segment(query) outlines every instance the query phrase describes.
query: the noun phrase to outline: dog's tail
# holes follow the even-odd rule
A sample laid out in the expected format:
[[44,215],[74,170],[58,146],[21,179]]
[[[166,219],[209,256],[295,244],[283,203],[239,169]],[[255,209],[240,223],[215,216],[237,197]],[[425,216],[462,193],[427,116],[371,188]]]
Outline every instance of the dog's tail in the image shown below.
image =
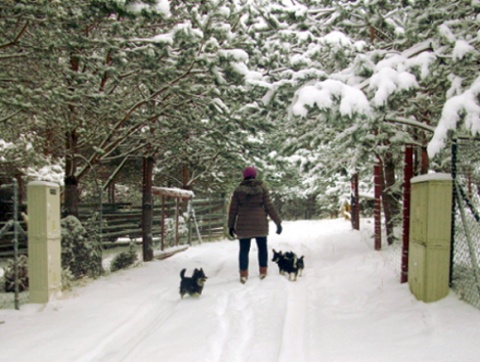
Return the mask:
[[181,279],[184,279],[184,274],[185,276],[186,269],[185,268],[181,270],[180,275]]

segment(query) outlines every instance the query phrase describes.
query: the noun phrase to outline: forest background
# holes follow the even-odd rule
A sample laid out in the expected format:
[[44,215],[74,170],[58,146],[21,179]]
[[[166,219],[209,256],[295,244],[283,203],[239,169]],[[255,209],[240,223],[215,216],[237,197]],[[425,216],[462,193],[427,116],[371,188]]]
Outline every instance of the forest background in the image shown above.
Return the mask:
[[362,195],[373,193],[372,171],[375,164],[383,168],[385,214],[388,224],[400,219],[403,155],[405,145],[415,145],[415,175],[449,168],[448,136],[453,130],[476,137],[480,128],[479,27],[480,0],[395,0],[319,1],[285,0],[140,1],[118,0],[5,0],[0,3],[0,172],[4,183],[15,177],[22,186],[34,179],[58,182],[64,187],[64,213],[76,215],[79,202],[96,197],[95,185],[115,192],[116,197],[141,198],[143,176],[148,167],[155,185],[189,189],[201,194],[230,192],[239,181],[243,167],[254,164],[270,186],[283,215],[290,218],[320,217],[335,214],[349,197],[351,176],[358,173]]

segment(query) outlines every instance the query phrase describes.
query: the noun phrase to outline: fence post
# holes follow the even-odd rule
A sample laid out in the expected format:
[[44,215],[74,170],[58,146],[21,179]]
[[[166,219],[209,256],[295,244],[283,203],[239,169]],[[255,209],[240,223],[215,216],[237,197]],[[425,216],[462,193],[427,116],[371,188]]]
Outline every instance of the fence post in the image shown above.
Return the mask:
[[410,221],[410,209],[411,201],[410,203],[411,191],[411,181],[410,181],[413,176],[413,145],[406,145],[404,155],[404,181],[403,204],[403,237],[402,250],[401,273],[401,283],[404,283],[408,281],[408,255],[409,243]]
[[61,252],[60,199],[60,190],[58,185],[53,183],[38,181],[28,183],[28,212],[29,216],[28,235],[28,248],[29,294],[31,303],[47,303],[53,294],[61,291]]
[[449,274],[451,242],[450,238],[452,188],[451,176],[447,174],[436,173],[422,176],[411,179],[412,187],[410,229],[411,238],[409,248],[409,272],[408,281],[410,289],[417,299],[427,302],[439,300],[448,294],[449,286]]
[[452,136],[451,153],[451,166],[452,188],[452,204],[451,235],[450,261],[449,282],[449,287],[453,286],[452,285],[454,262],[455,234],[456,204],[457,170],[457,157],[458,147],[457,138],[455,134]]

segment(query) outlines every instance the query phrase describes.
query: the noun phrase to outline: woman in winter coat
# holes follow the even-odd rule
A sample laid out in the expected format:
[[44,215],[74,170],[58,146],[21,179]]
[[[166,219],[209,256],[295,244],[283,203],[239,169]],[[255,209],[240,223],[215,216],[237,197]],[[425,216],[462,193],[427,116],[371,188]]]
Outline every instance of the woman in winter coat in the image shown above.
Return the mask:
[[235,190],[232,196],[229,210],[228,221],[229,233],[232,238],[236,234],[238,238],[240,247],[239,254],[240,279],[241,283],[245,283],[248,278],[248,274],[249,254],[252,238],[256,239],[258,250],[258,259],[260,276],[261,280],[267,276],[268,252],[267,246],[268,226],[267,215],[273,220],[277,227],[277,235],[282,232],[281,220],[271,201],[268,190],[261,180],[256,179],[257,173],[255,167],[246,167],[243,172],[243,180]]

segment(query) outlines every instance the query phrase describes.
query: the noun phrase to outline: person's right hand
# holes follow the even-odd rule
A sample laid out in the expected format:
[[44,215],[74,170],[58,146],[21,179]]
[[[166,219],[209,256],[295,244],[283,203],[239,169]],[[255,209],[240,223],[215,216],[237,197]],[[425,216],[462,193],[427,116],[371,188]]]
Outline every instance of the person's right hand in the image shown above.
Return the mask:
[[233,238],[235,238],[235,229],[233,228],[229,228],[229,235]]

